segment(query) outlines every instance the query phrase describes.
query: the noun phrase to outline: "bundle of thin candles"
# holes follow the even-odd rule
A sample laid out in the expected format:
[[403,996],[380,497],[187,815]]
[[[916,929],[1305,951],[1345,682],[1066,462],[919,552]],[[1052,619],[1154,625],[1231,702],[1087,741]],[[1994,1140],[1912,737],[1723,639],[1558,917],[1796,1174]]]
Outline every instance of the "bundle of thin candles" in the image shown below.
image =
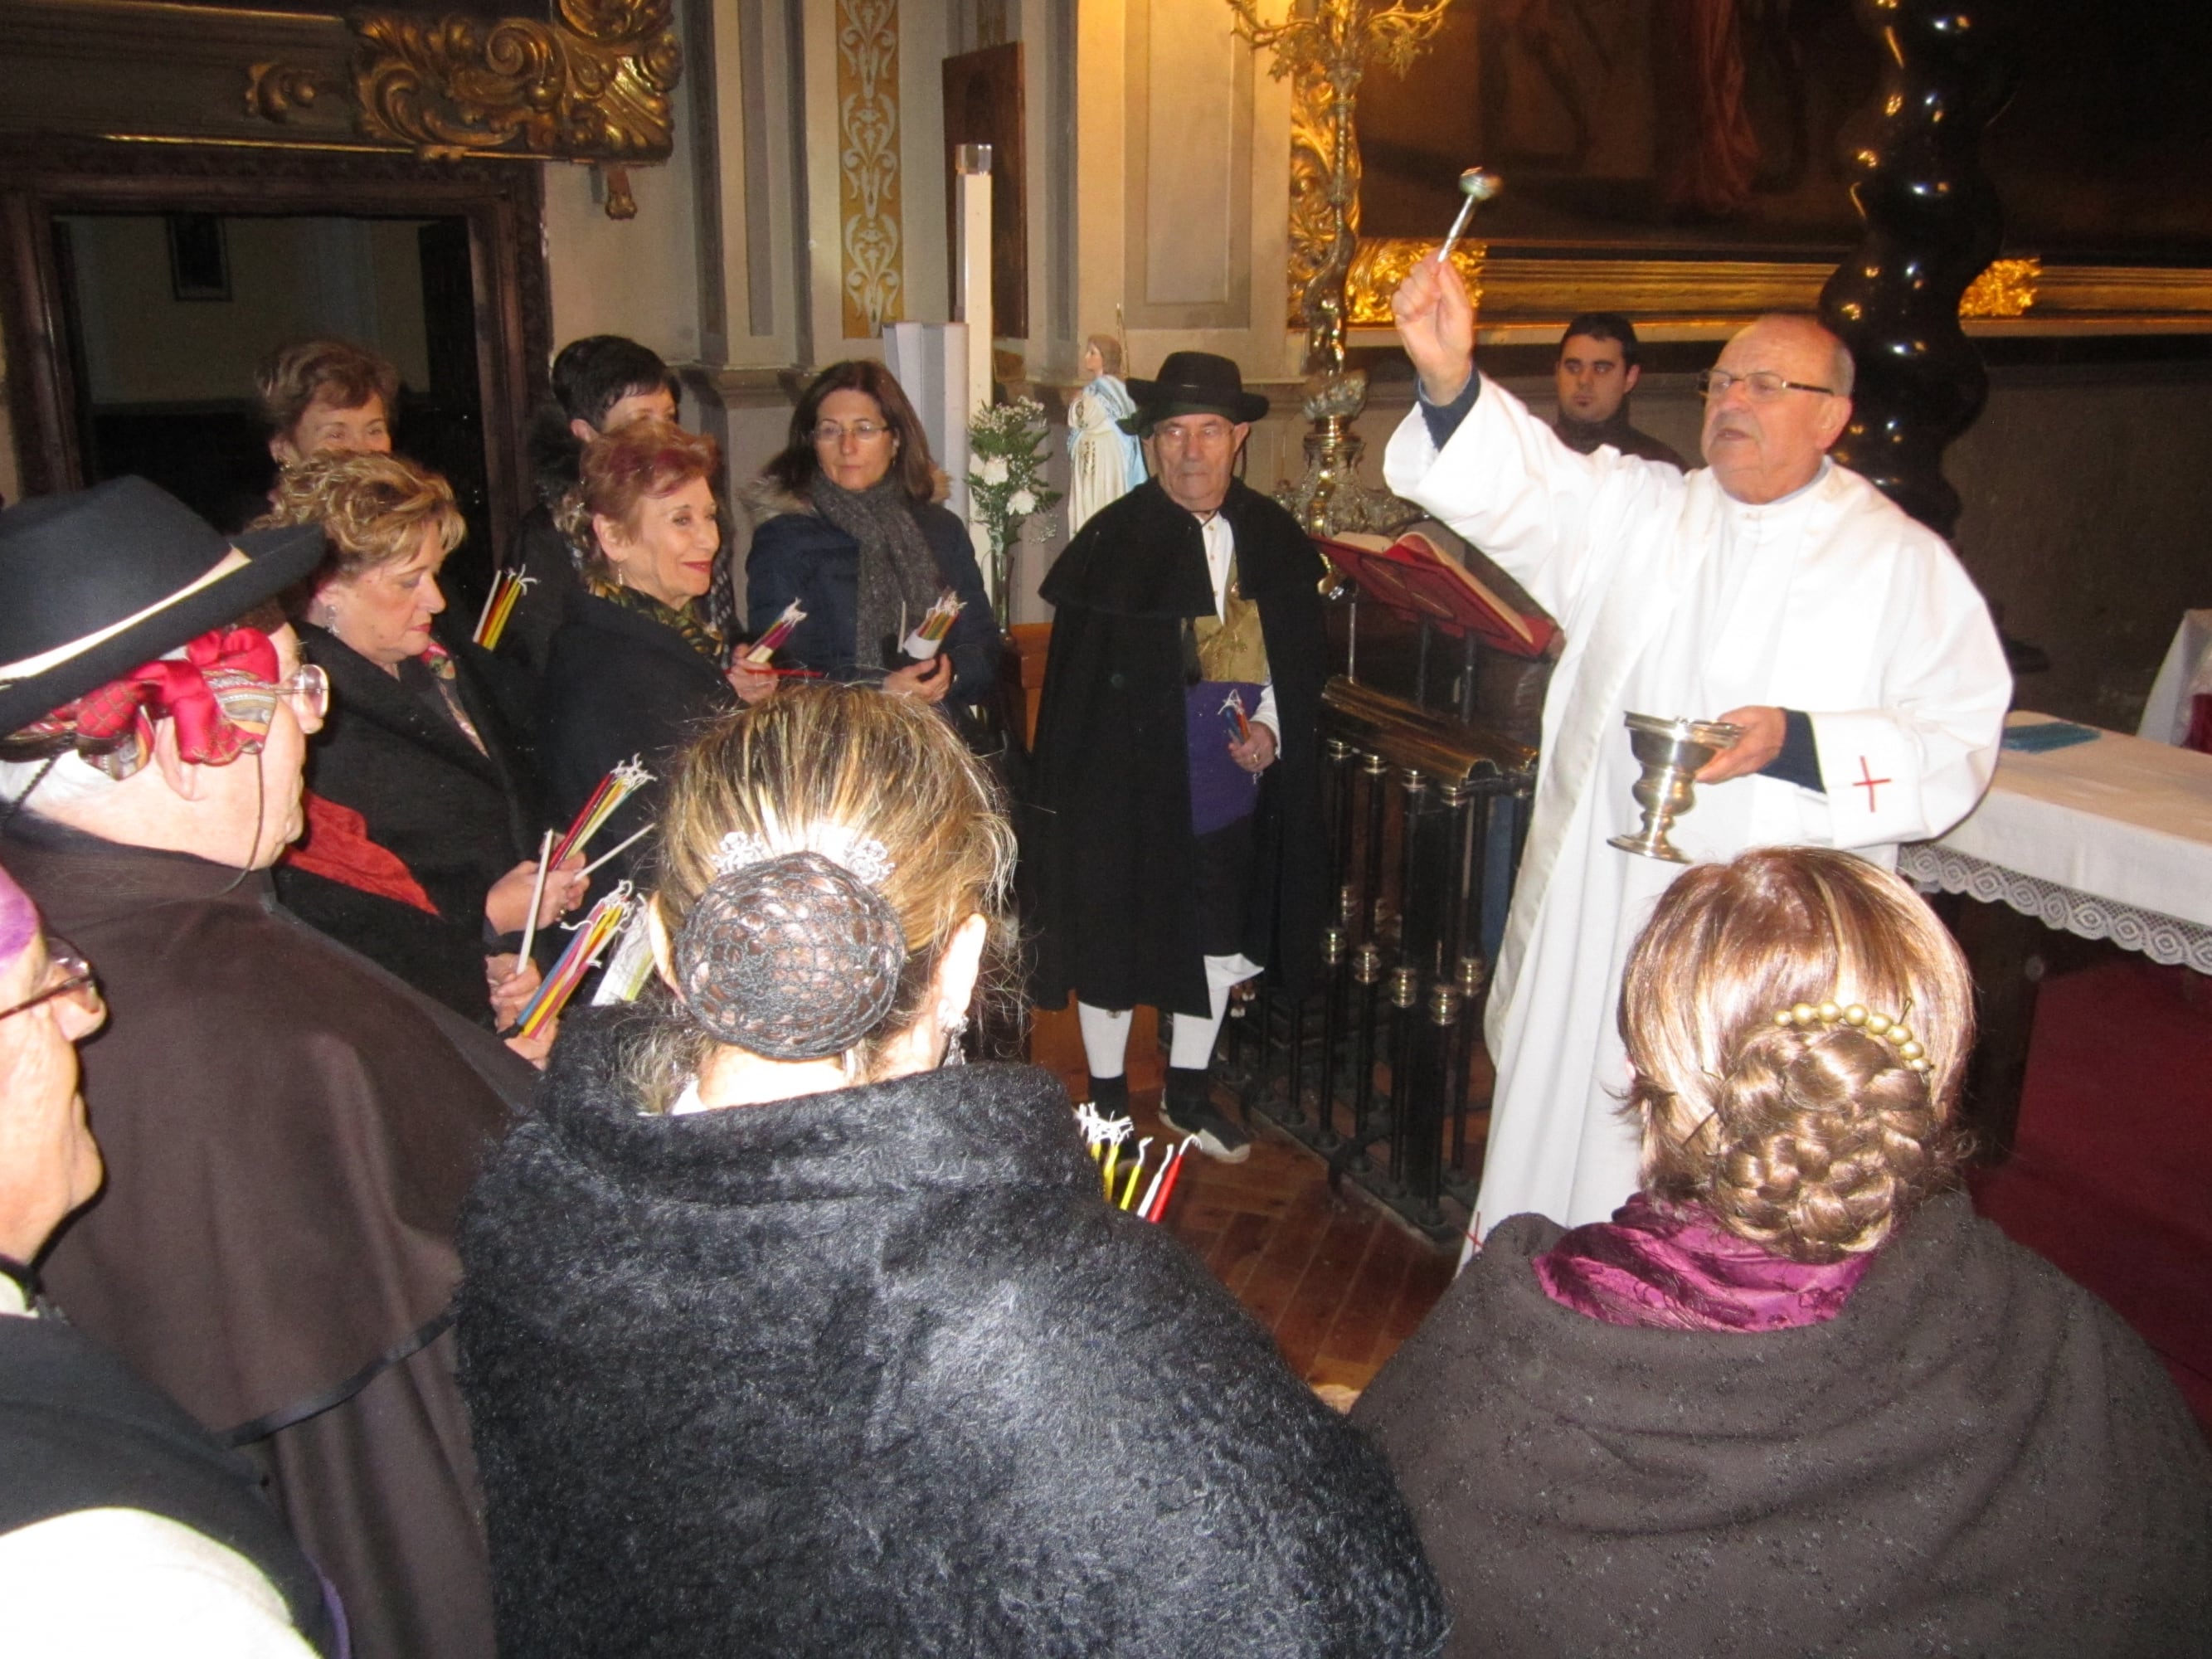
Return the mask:
[[601,781],[557,843],[549,862],[557,867],[573,852],[580,850],[635,791],[653,781],[653,775],[635,757],[618,764]]
[[928,654],[944,641],[957,616],[964,607],[964,603],[950,589],[943,589],[926,613],[908,641],[908,655],[922,655],[912,648],[917,644],[933,648]]
[[1232,717],[1233,728],[1240,743],[1249,744],[1252,736],[1250,722],[1241,696],[1235,688],[1231,688],[1218,711]]
[[793,599],[779,617],[752,644],[746,652],[745,661],[754,665],[767,665],[775,653],[807,615],[797,599]]
[[487,650],[496,649],[523,591],[537,579],[523,575],[518,568],[502,568],[495,574],[472,635],[473,643]]
[[1187,1152],[1196,1138],[1189,1135],[1171,1146],[1164,1142],[1159,1162],[1152,1167],[1151,1181],[1138,1197],[1153,1137],[1139,1139],[1135,1157],[1124,1170],[1120,1164],[1121,1149],[1134,1129],[1131,1118],[1105,1118],[1088,1102],[1077,1108],[1078,1126],[1095,1161],[1100,1164],[1105,1197],[1109,1204],[1124,1210],[1132,1210],[1147,1222],[1158,1223],[1164,1217]]
[[574,930],[573,936],[551,969],[517,1018],[515,1029],[520,1036],[532,1036],[558,1015],[624,921],[632,903],[633,885],[625,880],[600,900]]

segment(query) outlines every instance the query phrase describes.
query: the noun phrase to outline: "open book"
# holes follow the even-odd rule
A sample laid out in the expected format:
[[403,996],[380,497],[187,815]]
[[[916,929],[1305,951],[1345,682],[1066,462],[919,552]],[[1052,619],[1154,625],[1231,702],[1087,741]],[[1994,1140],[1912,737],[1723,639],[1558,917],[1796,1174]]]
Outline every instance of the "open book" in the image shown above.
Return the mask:
[[1455,635],[1475,634],[1483,642],[1521,657],[1534,658],[1543,654],[1558,632],[1554,623],[1540,612],[1522,611],[1497,593],[1442,546],[1419,531],[1407,531],[1394,541],[1381,536],[1353,532],[1313,538],[1322,553],[1369,595],[1389,606],[1429,621]]

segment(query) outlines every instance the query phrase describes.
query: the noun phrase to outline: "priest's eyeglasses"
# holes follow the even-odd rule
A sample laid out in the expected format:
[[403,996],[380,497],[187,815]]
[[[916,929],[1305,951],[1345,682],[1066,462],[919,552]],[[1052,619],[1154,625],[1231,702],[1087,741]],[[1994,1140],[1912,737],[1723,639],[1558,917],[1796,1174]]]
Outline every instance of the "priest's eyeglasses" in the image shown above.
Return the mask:
[[891,429],[887,424],[864,419],[848,423],[830,420],[820,421],[813,429],[813,440],[817,445],[838,443],[848,436],[859,442],[866,443],[889,434]]
[[1698,374],[1695,383],[1699,392],[1709,400],[1724,396],[1730,388],[1741,384],[1752,402],[1768,402],[1778,398],[1784,392],[1794,390],[1829,396],[1838,395],[1833,388],[1790,380],[1776,371],[1760,370],[1741,375],[1710,368]]
[[105,1011],[105,1002],[92,967],[80,953],[64,941],[49,935],[49,983],[36,994],[0,1012],[0,1020],[27,1012],[56,1000],[67,999],[88,1017],[96,1018]]

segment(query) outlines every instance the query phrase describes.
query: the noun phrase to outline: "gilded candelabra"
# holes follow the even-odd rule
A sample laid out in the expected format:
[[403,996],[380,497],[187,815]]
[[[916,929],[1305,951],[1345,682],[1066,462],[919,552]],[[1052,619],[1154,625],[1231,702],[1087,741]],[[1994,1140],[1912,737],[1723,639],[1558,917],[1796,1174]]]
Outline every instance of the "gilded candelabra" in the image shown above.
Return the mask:
[[1294,196],[1293,216],[1313,212],[1316,195],[1327,227],[1328,250],[1304,283],[1301,312],[1306,330],[1304,415],[1314,426],[1304,441],[1308,466],[1301,480],[1278,491],[1278,496],[1310,532],[1394,531],[1419,516],[1418,511],[1386,492],[1364,487],[1355,475],[1363,442],[1351,429],[1366,399],[1366,375],[1346,368],[1348,280],[1358,249],[1359,160],[1355,120],[1358,86],[1371,61],[1402,73],[1439,28],[1450,0],[1407,4],[1405,0],[1292,0],[1290,15],[1280,23],[1262,23],[1255,0],[1228,0],[1238,33],[1273,53],[1272,75],[1293,77],[1301,118],[1298,149],[1326,158]]

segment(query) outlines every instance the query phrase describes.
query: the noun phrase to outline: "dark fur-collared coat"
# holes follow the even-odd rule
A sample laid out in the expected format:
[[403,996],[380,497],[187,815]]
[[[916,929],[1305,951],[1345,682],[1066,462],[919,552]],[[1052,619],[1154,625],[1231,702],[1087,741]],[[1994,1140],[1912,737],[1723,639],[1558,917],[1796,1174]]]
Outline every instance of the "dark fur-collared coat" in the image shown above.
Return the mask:
[[1378,1659],[1437,1652],[1445,1634],[1437,1592],[1380,1455],[1285,1369],[1269,1337],[1172,1237],[1105,1204],[1058,1080],[1030,1066],[975,1066],[777,1103],[671,1117],[641,1115],[613,1066],[633,1013],[571,1018],[537,1113],[491,1158],[463,1223],[462,1370],[485,1486],[505,1655],[1146,1656],[1148,1659]]
[[1453,1655],[1553,1659],[1653,1655],[1755,1659],[1780,1655],[2148,1659],[2212,1653],[2212,1455],[2157,1359],[2106,1306],[1976,1216],[1962,1194],[1925,1204],[1877,1255],[1838,1316],[1822,1324],[1760,1334],[1615,1327],[1550,1300],[1531,1267],[1562,1230],[1534,1214],[1506,1220],[1362,1398],[1354,1415],[1381,1439],[1412,1501],[1455,1613]]
[[[1204,1016],[1211,1006],[1202,961],[1186,738],[1184,624],[1215,612],[1199,520],[1150,480],[1093,515],[1048,574],[1040,592],[1055,609],[1022,831],[1025,886],[1040,933],[1031,990],[1039,1006],[1061,1006],[1072,989],[1085,1002],[1115,1009],[1142,1005]],[[1319,792],[1318,724],[1327,653],[1318,587],[1324,565],[1308,537],[1282,507],[1237,481],[1220,509],[1232,527],[1240,586],[1258,604],[1281,725],[1279,758],[1261,777],[1243,913],[1241,950],[1296,994],[1309,986],[1318,966],[1328,878]]]

